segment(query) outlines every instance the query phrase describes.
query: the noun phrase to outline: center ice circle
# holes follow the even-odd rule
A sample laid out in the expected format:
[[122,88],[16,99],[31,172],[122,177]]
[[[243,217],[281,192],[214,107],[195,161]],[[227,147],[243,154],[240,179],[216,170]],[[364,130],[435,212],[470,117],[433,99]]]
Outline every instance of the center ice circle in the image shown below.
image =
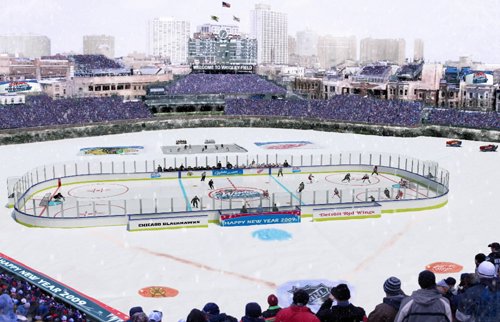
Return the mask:
[[245,187],[228,187],[226,188],[220,188],[210,192],[208,195],[211,198],[224,201],[235,200],[243,200],[247,201],[252,200],[259,200],[263,195],[263,190],[255,188]]

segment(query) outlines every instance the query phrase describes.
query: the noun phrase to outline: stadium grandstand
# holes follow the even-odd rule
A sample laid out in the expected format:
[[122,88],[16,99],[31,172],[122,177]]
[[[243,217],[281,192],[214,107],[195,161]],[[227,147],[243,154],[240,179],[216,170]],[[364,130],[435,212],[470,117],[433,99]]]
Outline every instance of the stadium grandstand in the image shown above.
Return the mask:
[[241,72],[232,68],[232,66],[218,65],[219,73],[214,73],[214,68],[210,67],[205,71],[201,68],[193,68],[193,72],[166,85],[160,85],[150,86],[147,91],[145,102],[153,112],[190,112],[199,111],[203,112],[224,111],[225,99],[233,99],[237,98],[246,99],[281,99],[286,97],[287,91],[286,89],[271,82],[258,75],[248,72],[248,68],[242,68]]
[[82,125],[94,123],[131,119],[138,119],[151,118],[152,116],[148,108],[141,102],[125,102],[119,97],[88,98],[66,99],[62,99],[54,100],[44,95],[28,96],[25,103],[0,109],[0,129],[13,129],[63,125]]
[[241,115],[264,116],[318,119],[345,122],[387,125],[412,127],[419,126],[421,119],[421,112],[423,107],[421,103],[384,100],[354,95],[338,95],[328,100],[256,100],[246,99],[226,100],[226,115]]
[[404,65],[397,71],[395,75],[398,80],[402,81],[406,80],[413,81],[420,80],[421,78],[423,67],[423,62],[417,64],[413,63]]
[[94,76],[123,76],[130,75],[131,71],[118,63],[114,60],[110,59],[103,55],[72,55],[67,58],[75,63],[75,76],[81,76],[85,77]]
[[391,76],[392,70],[391,66],[383,65],[367,65],[362,68],[357,75],[353,75],[353,81],[358,82],[380,83],[384,83],[388,81],[390,76]]

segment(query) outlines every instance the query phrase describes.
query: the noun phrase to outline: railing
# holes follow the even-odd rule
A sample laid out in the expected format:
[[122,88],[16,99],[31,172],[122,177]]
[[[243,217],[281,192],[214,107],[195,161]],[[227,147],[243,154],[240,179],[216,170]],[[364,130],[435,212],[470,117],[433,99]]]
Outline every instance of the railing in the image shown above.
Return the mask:
[[[40,166],[26,173],[8,190],[13,199],[15,210],[30,216],[56,218],[80,217],[123,216],[130,214],[145,214],[202,210],[239,209],[244,202],[248,208],[282,206],[299,206],[343,203],[347,202],[384,201],[394,200],[400,190],[404,193],[400,200],[413,200],[433,198],[448,193],[449,175],[448,171],[438,167],[436,162],[419,160],[414,158],[395,154],[352,152],[344,152],[336,154],[313,154],[307,155],[277,154],[218,155],[174,157],[153,160],[128,160],[107,162],[97,161],[78,161]],[[202,172],[207,171],[211,177],[209,167],[220,162],[224,166],[229,162],[236,168],[243,168],[243,174],[258,175],[272,175],[268,181],[274,181],[283,188],[284,192],[271,192],[266,197],[261,189],[220,189],[212,193],[210,197],[200,198],[198,208],[194,208],[190,201],[193,196],[167,197],[159,197],[153,190],[151,198],[138,198],[123,200],[111,198],[100,201],[78,201],[74,204],[63,203],[53,206],[40,208],[39,201],[32,198],[35,193],[49,189],[55,190],[58,179],[62,179],[64,186],[76,183],[103,181],[107,182],[162,179],[198,180]],[[382,188],[343,188],[337,185],[339,193],[335,195],[333,189],[325,190],[310,190],[312,186],[300,193],[294,190],[290,190],[276,179],[277,166],[286,162],[291,166],[284,168],[285,176],[300,171],[304,177],[305,173],[326,172],[356,172],[371,173],[373,166],[377,165],[380,172],[408,179],[412,185],[408,187],[395,188],[391,186],[389,190],[390,198],[387,198]],[[157,172],[158,167],[172,170],[164,172]],[[182,165],[185,171],[178,171]]]

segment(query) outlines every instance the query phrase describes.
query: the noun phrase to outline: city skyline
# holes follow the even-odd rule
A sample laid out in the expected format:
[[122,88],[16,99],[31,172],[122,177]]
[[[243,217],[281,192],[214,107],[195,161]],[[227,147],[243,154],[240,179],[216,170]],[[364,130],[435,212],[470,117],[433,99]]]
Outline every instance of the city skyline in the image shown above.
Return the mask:
[[[436,61],[455,60],[460,56],[471,56],[473,60],[488,63],[500,63],[500,12],[497,0],[486,0],[479,2],[444,0],[437,2],[428,0],[405,4],[392,0],[371,1],[367,0],[338,0],[333,2],[298,0],[278,0],[239,2],[228,0],[232,8],[223,8],[220,1],[209,1],[191,0],[180,2],[169,0],[121,0],[98,1],[94,0],[69,2],[61,0],[21,0],[10,4],[0,14],[1,34],[36,34],[48,36],[51,40],[51,54],[66,52],[83,53],[82,36],[92,34],[114,35],[116,56],[124,56],[134,51],[147,53],[147,22],[153,18],[170,16],[176,19],[190,21],[192,34],[200,24],[211,23],[210,15],[218,16],[220,24],[238,24],[242,32],[250,34],[250,14],[257,3],[270,4],[271,10],[285,13],[288,18],[288,34],[295,37],[298,31],[309,29],[321,35],[354,36],[359,40],[366,37],[379,38],[405,38],[407,45],[405,56],[410,59],[413,55],[413,43],[416,38],[422,39],[425,45],[425,60],[431,62]],[[233,15],[241,19],[240,23],[233,21]]]

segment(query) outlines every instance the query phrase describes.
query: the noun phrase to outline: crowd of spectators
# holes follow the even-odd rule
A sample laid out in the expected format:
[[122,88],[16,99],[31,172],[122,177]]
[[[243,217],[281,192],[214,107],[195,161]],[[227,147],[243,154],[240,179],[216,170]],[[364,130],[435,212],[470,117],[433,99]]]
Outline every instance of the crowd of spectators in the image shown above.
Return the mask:
[[413,102],[404,102],[363,97],[354,95],[337,95],[328,100],[260,100],[238,99],[226,100],[225,115],[274,116],[296,118],[307,118],[358,123],[378,124],[400,126],[414,127],[420,125],[422,107],[421,103]]
[[[500,243],[494,242],[487,246],[491,248],[491,253],[487,256],[481,253],[475,256],[475,262],[476,268],[474,273],[461,273],[457,286],[457,279],[451,276],[438,280],[433,272],[429,270],[420,271],[417,282],[420,288],[408,295],[401,288],[401,280],[394,276],[389,276],[379,288],[385,295],[380,303],[369,313],[362,307],[354,305],[351,301],[351,292],[347,284],[341,283],[331,288],[329,296],[323,302],[320,308],[315,313],[309,308],[310,296],[308,292],[299,288],[294,291],[291,304],[287,307],[280,307],[277,295],[272,294],[267,297],[267,304],[263,307],[256,302],[249,302],[244,309],[244,315],[239,319],[224,313],[216,303],[209,302],[201,309],[195,308],[188,313],[187,318],[179,321],[192,322],[267,322],[446,322],[500,322],[500,281],[499,277],[500,259]],[[148,315],[140,307],[134,307],[129,311],[132,322],[140,321],[161,322],[153,318],[155,310]]]
[[5,322],[27,321],[46,322],[90,322],[94,320],[87,317],[85,313],[81,312],[73,307],[53,297],[36,286],[11,274],[0,269],[0,321]]
[[360,75],[371,76],[382,76],[390,72],[391,68],[390,66],[378,65],[366,65],[368,66],[364,66],[360,72]]
[[282,95],[286,94],[286,89],[266,80],[259,75],[251,74],[189,74],[177,81],[166,86],[166,94],[261,94]]
[[464,127],[482,129],[489,129],[500,130],[500,113],[492,111],[492,112],[467,111],[452,109],[432,108],[434,109],[428,109],[428,114],[426,122],[429,124],[439,125]]
[[116,61],[109,58],[103,55],[73,55],[68,58],[75,62],[75,76],[90,76],[101,75],[128,74],[129,70],[126,69]]
[[[429,270],[421,271],[418,276],[418,284],[420,288],[408,295],[401,289],[401,280],[394,276],[388,277],[379,289],[385,293],[381,302],[368,314],[363,307],[354,305],[351,301],[351,292],[347,284],[341,283],[331,288],[330,293],[315,314],[309,307],[311,297],[306,290],[299,288],[294,291],[291,304],[286,309],[279,305],[278,297],[273,294],[269,295],[264,309],[256,302],[249,302],[245,307],[243,316],[239,319],[223,312],[216,302],[208,302],[200,309],[195,308],[189,312],[186,319],[178,320],[186,322],[321,322],[486,322],[498,322],[500,318],[500,243],[494,242],[488,245],[491,250],[489,255],[478,253],[474,258],[476,268],[473,273],[461,273],[458,286],[457,279],[451,276],[438,281],[434,273]],[[93,321],[90,317],[44,292],[36,286],[0,269],[0,321],[5,322],[27,321],[80,322]],[[162,310],[153,310],[148,314],[138,305],[129,310],[130,322],[161,322],[163,318]]]
[[152,117],[150,110],[145,106],[143,102],[123,102],[120,97],[91,98],[82,98],[53,100],[47,96],[39,95],[41,96],[27,96],[25,104],[11,105],[0,109],[0,129],[6,129],[25,128],[45,126],[77,124],[83,124],[119,120],[148,118]]

